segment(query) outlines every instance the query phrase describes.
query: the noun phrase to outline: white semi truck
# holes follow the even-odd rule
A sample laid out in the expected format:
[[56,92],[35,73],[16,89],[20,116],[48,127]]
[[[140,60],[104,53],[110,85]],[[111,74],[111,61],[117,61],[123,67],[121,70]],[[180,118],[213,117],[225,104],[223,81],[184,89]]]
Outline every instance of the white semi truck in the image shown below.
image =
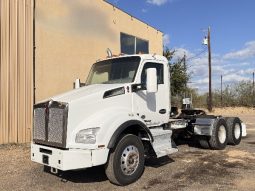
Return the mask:
[[105,171],[108,178],[112,183],[119,185],[126,185],[138,180],[143,173],[145,157],[161,157],[178,151],[172,137],[181,131],[194,136],[200,143],[202,147],[214,149],[224,149],[227,144],[239,144],[241,140],[242,126],[238,117],[229,118],[207,115],[199,110],[183,110],[181,114],[176,116],[171,112],[169,63],[165,57],[157,55],[125,55],[117,57],[112,57],[98,62],[93,65],[86,82],[85,86],[51,98],[34,106],[34,117],[33,140],[31,144],[31,160],[50,168],[52,172],[82,169],[105,164]]

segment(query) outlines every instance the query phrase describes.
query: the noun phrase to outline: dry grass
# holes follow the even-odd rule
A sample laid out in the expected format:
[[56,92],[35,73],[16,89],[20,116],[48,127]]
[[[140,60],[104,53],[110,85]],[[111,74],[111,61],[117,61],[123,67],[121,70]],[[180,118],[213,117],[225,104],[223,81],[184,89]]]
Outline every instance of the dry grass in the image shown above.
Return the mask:
[[231,116],[247,115],[255,115],[255,108],[239,107],[226,107],[222,108],[213,108],[213,111],[211,113],[206,110],[208,114],[217,115],[229,116],[233,115]]

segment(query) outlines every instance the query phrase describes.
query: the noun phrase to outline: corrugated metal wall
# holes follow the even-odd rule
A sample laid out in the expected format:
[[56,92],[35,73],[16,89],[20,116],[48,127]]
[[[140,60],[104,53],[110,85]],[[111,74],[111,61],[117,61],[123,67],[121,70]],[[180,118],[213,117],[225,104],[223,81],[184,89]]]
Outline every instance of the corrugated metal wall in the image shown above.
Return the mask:
[[0,89],[1,93],[0,98],[0,144],[9,143],[23,143],[31,140],[32,118],[33,94],[33,0],[0,0],[0,76]]

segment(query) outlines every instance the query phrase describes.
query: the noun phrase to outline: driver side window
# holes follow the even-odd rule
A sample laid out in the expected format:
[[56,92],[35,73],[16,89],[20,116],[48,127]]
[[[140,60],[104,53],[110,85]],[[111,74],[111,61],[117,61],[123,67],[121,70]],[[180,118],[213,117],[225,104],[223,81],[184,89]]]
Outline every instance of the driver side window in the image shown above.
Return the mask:
[[141,79],[141,83],[144,84],[146,83],[147,76],[146,74],[146,70],[149,68],[156,68],[157,74],[157,84],[164,84],[164,69],[163,64],[155,63],[151,63],[149,62],[145,64],[142,71]]

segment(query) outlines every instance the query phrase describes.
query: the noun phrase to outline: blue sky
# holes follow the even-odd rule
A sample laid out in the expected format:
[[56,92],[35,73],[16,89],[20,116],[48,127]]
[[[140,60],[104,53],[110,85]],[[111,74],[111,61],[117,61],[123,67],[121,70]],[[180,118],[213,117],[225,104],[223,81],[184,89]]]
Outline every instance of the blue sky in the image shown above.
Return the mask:
[[212,57],[213,81],[213,89],[220,88],[220,75],[223,75],[223,82],[224,86],[240,81],[252,79],[252,74],[255,70],[255,0],[140,0],[136,1],[126,0],[107,0],[123,10],[140,19],[160,30],[166,35],[164,37],[165,45],[172,49],[177,49],[176,57],[181,57],[185,52],[188,58],[189,71],[192,77],[190,85],[194,88],[198,88],[199,92],[206,92],[208,88],[208,67],[207,52],[200,54],[207,47],[202,44],[202,40],[207,33],[206,30],[210,25],[211,29]]

